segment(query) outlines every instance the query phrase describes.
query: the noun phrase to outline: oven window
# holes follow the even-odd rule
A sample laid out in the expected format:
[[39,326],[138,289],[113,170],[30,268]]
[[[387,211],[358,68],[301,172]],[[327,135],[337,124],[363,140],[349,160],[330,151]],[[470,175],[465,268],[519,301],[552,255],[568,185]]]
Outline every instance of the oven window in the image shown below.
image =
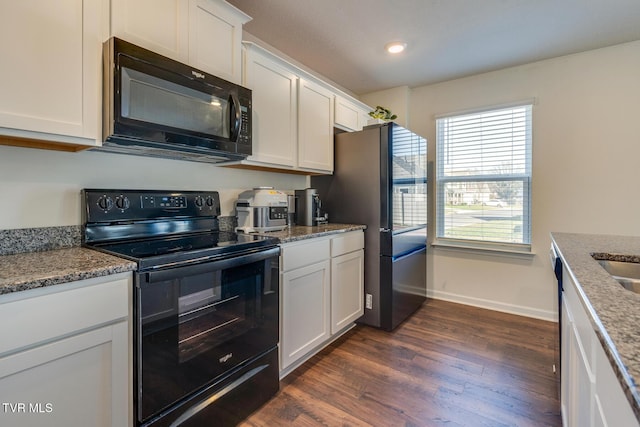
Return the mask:
[[137,279],[140,283],[137,296],[138,324],[137,332],[139,341],[137,360],[137,372],[141,393],[139,397],[138,417],[141,421],[147,419],[173,403],[219,378],[238,366],[274,347],[278,341],[278,256],[236,267],[216,270],[214,262],[210,271],[193,273],[189,267],[182,267],[156,280],[152,274],[140,273]]
[[260,275],[252,275],[229,283],[224,288],[221,284],[221,271],[215,273],[188,277],[181,280],[179,286],[178,309],[178,346],[179,362],[184,362],[214,347],[219,343],[229,341],[242,334],[253,327],[253,320],[250,316],[253,307],[256,291],[259,286]]

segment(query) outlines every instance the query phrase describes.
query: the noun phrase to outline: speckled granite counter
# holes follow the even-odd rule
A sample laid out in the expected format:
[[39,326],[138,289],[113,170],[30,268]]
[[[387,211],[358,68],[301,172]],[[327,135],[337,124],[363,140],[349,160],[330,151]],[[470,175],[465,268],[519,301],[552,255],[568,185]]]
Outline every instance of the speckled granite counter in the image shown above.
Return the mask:
[[[136,266],[133,262],[89,249],[76,246],[70,247],[65,246],[79,244],[79,227],[51,227],[47,228],[12,230],[0,230],[0,246],[3,250],[0,254],[0,295],[20,291],[134,270]],[[296,226],[277,232],[261,233],[265,235],[278,238],[283,243],[364,229],[364,225],[344,224],[329,224],[315,227]],[[64,244],[63,248],[50,250],[52,244],[61,240]],[[68,235],[70,239],[59,239],[61,235]]]
[[135,270],[136,266],[133,262],[89,249],[78,247],[0,256],[0,295],[20,291],[48,286],[85,279]]
[[591,255],[593,254],[599,259],[607,259],[625,261],[640,261],[640,237],[557,233],[552,233],[552,238],[568,270],[583,291],[583,303],[598,338],[602,344],[607,355],[637,418],[640,420],[640,391],[637,386],[640,379],[640,314],[640,295],[625,289],[605,271]]
[[286,243],[335,234],[351,231],[364,230],[367,226],[352,224],[325,224],[327,225],[313,226],[295,226],[289,227],[281,231],[268,232],[256,234],[278,238],[281,243]]

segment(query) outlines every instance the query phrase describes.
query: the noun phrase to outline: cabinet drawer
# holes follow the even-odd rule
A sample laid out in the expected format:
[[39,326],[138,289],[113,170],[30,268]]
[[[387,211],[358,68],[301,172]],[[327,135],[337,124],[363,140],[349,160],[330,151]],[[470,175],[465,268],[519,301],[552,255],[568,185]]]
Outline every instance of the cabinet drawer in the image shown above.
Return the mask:
[[282,245],[281,257],[282,261],[281,270],[284,272],[330,259],[330,240],[326,238],[317,238],[302,242],[296,242]]
[[334,257],[351,252],[364,248],[364,233],[361,231],[357,231],[353,232],[349,232],[343,235],[331,239],[331,256]]
[[3,338],[0,344],[0,354],[9,353],[24,347],[33,345],[86,329],[128,318],[131,274],[90,279],[58,285],[50,288],[41,288],[30,291],[24,291],[24,299],[9,299],[6,303],[0,298],[0,332]]

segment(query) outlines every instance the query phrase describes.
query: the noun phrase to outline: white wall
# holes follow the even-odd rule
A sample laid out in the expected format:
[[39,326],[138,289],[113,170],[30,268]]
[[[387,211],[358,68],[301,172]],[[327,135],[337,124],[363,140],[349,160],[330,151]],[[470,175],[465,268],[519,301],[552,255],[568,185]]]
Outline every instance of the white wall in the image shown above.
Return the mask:
[[410,95],[410,128],[429,140],[429,160],[435,159],[435,124],[434,115],[532,98],[536,99],[533,114],[532,246],[536,255],[531,259],[431,248],[428,275],[429,294],[436,297],[543,318],[555,319],[557,302],[548,254],[551,231],[632,235],[640,235],[640,67],[640,41],[437,84],[412,89]]
[[235,215],[233,204],[239,192],[258,186],[270,186],[284,190],[302,189],[308,186],[308,178],[304,176],[224,168],[211,164],[84,151],[73,153],[14,147],[0,146],[0,229],[9,229],[54,226],[79,225],[81,220],[80,189],[85,188],[195,190],[216,190],[220,192],[223,216]]

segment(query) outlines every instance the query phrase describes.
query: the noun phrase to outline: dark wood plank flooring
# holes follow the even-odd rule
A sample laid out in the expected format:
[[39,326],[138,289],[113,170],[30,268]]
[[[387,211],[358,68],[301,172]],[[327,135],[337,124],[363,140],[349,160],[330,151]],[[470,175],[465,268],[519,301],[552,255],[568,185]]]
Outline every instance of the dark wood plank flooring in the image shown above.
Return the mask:
[[245,427],[294,425],[305,426],[561,426],[553,365],[554,353],[554,329],[558,324],[437,300],[428,300],[417,313],[391,333],[364,326],[358,326],[281,381],[280,393],[240,425]]

